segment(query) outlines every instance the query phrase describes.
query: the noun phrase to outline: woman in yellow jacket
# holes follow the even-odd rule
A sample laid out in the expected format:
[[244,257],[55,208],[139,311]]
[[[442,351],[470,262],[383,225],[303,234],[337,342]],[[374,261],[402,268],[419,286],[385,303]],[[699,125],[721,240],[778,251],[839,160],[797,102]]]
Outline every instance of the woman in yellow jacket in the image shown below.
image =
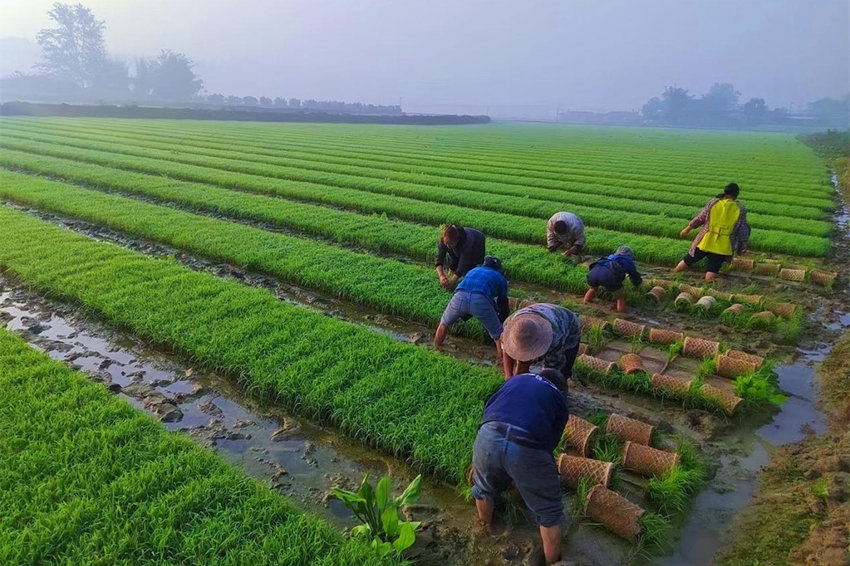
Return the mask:
[[675,271],[680,272],[707,257],[705,281],[714,281],[723,263],[731,260],[733,253],[746,253],[749,236],[749,226],[746,219],[746,208],[737,199],[741,188],[735,183],[729,183],[721,194],[710,201],[703,209],[679,234],[684,238],[695,228],[702,226],[692,244],[688,254],[676,266]]

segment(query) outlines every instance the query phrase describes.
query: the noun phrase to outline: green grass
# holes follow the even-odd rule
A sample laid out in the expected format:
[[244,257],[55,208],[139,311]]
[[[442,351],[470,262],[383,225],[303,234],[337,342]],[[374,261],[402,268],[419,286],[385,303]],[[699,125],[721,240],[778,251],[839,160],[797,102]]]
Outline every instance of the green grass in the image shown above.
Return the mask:
[[181,435],[168,433],[159,423],[80,374],[38,352],[5,330],[0,329],[0,452],[0,564],[235,564],[304,565],[390,564],[377,559],[366,545],[346,540],[326,523],[296,511],[289,503]]

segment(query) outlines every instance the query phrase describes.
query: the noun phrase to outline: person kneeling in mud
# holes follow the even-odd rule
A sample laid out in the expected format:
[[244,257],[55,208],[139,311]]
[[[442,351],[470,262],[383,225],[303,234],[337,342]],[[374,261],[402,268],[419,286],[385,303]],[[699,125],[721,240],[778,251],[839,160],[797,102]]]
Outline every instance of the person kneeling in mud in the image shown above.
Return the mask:
[[605,258],[601,258],[592,263],[587,277],[587,281],[590,288],[584,296],[584,304],[590,303],[593,299],[599,286],[604,287],[607,291],[611,292],[616,300],[616,306],[617,312],[622,313],[626,310],[624,282],[627,275],[636,288],[642,284],[642,278],[637,270],[632,249],[625,245],[619,247],[616,252]]

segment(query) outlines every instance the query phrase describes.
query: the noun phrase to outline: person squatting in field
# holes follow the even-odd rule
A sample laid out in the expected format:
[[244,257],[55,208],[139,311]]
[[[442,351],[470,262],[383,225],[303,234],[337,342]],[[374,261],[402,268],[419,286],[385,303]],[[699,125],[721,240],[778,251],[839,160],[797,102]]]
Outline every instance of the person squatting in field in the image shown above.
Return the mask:
[[[485,235],[480,231],[472,228],[462,227],[453,224],[444,227],[437,248],[437,257],[435,265],[440,284],[444,289],[452,289],[458,281],[462,277],[474,267],[483,263],[485,255]],[[448,270],[452,273],[447,277],[444,268],[448,257]]]
[[574,255],[580,258],[582,250],[585,244],[584,225],[581,219],[575,214],[568,212],[558,212],[549,219],[547,225],[547,248],[549,252],[554,252],[563,244],[566,248],[562,254],[566,257]]
[[472,494],[475,500],[479,521],[488,529],[492,523],[496,497],[514,484],[537,522],[547,565],[561,560],[561,530],[566,517],[562,500],[560,480],[553,454],[568,420],[568,407],[565,379],[558,370],[544,369],[537,374],[523,373],[509,378],[487,401],[473,448]]
[[487,256],[481,266],[472,269],[464,276],[444,311],[434,337],[434,347],[439,349],[444,341],[448,330],[458,319],[467,320],[473,316],[479,320],[495,343],[497,358],[502,359],[501,338],[503,330],[502,323],[508,315],[508,283],[502,272],[502,263],[497,257]]
[[[536,303],[516,311],[505,320],[502,338],[502,349],[503,367],[506,380],[518,374],[527,372],[533,363],[539,361],[544,368],[559,369],[565,380],[571,378],[573,366],[578,353],[580,336],[580,324],[577,315],[571,311],[558,305],[543,303]],[[579,376],[579,381],[586,386],[585,380]]]
[[590,288],[584,296],[584,304],[590,303],[593,299],[599,286],[603,287],[608,291],[612,293],[616,301],[617,312],[621,313],[626,311],[624,281],[627,275],[634,286],[639,287],[642,283],[642,278],[638,271],[635,263],[632,248],[624,245],[617,248],[616,252],[604,258],[600,258],[591,264],[587,277],[587,281]]
[[721,194],[710,200],[698,215],[679,233],[684,238],[695,228],[703,226],[693,241],[689,251],[675,268],[675,272],[680,272],[705,258],[707,262],[705,277],[705,281],[714,281],[724,262],[730,261],[734,253],[743,253],[747,251],[750,229],[747,222],[745,206],[737,200],[740,190],[736,183],[729,183]]

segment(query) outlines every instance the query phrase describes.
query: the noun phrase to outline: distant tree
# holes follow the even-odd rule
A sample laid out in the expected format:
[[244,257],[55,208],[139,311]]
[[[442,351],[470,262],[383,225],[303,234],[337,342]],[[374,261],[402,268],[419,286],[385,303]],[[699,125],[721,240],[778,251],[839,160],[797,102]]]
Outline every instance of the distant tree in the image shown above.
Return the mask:
[[228,95],[226,101],[229,106],[241,106],[242,104],[242,98],[237,96],[232,95]]
[[297,108],[301,107],[301,102],[299,99],[295,98],[290,98],[288,104],[289,107],[293,108]]
[[207,101],[213,104],[218,105],[225,105],[226,99],[224,95],[218,93],[214,93],[209,95],[206,97]]
[[287,105],[287,100],[284,98],[280,97],[276,97],[273,102],[274,106],[281,107],[286,107]]
[[674,124],[680,124],[685,122],[686,118],[686,110],[693,100],[693,96],[689,94],[687,90],[677,87],[667,86],[662,94],[662,115],[664,122]]
[[751,125],[762,124],[767,116],[768,108],[763,98],[752,98],[743,105],[742,109],[746,122]]
[[74,5],[55,3],[48,13],[49,18],[57,23],[57,27],[39,31],[36,38],[43,51],[44,61],[37,66],[46,73],[69,81],[82,88],[87,88],[93,85],[98,74],[104,72],[104,65],[110,68],[107,75],[116,70],[115,66],[106,63],[106,53],[103,35],[105,23],[97,20],[89,9],[79,4]]
[[660,98],[656,97],[652,97],[642,108],[641,113],[645,120],[652,123],[660,123],[663,118],[663,114],[664,106]]
[[265,96],[261,96],[259,99],[259,104],[262,106],[272,106],[273,102],[271,98]]
[[247,106],[254,106],[258,105],[259,100],[255,97],[250,95],[242,98],[242,105]]
[[153,87],[150,94],[154,99],[177,101],[188,100],[197,95],[203,87],[203,81],[192,72],[193,63],[185,54],[173,52],[169,50],[162,50],[158,58],[150,63]]
[[721,112],[729,112],[735,110],[741,93],[735,90],[734,86],[729,83],[715,83],[702,98],[711,108]]
[[115,59],[104,59],[97,68],[93,77],[91,89],[97,96],[113,99],[126,99],[130,93],[131,81],[128,70],[128,65],[123,61]]

